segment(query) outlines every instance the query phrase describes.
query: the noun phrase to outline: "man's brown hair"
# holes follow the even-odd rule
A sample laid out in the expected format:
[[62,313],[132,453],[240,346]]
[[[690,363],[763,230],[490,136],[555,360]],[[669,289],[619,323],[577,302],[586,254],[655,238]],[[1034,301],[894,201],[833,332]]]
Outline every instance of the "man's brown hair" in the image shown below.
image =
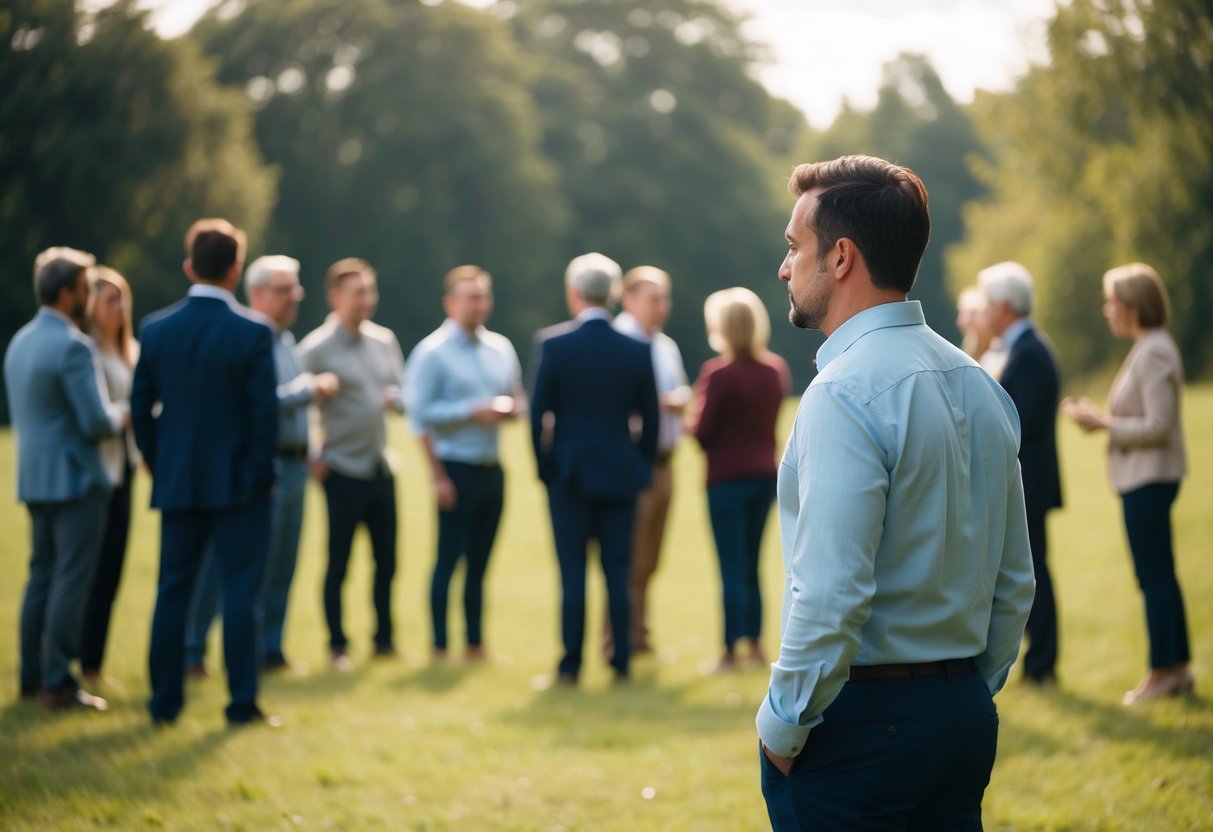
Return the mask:
[[224,219],[218,218],[208,218],[195,221],[185,235],[185,249],[194,273],[198,278],[213,282],[222,280],[236,262],[243,262],[247,243],[245,233]]
[[872,156],[844,156],[829,162],[807,163],[796,167],[789,182],[789,192],[798,197],[816,188],[824,188],[807,220],[818,237],[818,257],[823,256],[842,237],[852,240],[863,255],[874,287],[909,292],[914,284],[921,258],[931,235],[927,191],[920,178],[911,170]]
[[374,281],[377,277],[375,269],[366,261],[360,258],[350,257],[338,260],[328,268],[325,278],[325,286],[326,292],[339,288],[341,284],[346,278],[364,273]]
[[481,267],[469,264],[455,267],[446,273],[443,279],[444,294],[449,296],[462,281],[483,279],[491,290],[492,284],[491,275]]

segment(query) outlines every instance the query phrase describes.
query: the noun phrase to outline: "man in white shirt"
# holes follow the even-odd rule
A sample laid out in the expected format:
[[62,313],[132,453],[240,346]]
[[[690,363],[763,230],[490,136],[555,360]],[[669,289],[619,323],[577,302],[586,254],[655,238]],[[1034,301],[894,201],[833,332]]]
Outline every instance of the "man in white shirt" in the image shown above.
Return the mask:
[[[643,265],[629,270],[622,279],[622,312],[614,320],[616,330],[651,345],[654,370],[660,407],[658,447],[650,486],[638,494],[632,542],[631,568],[629,585],[631,650],[634,656],[651,652],[647,614],[647,591],[650,580],[657,568],[672,492],[672,455],[682,431],[682,415],[691,395],[680,351],[673,339],[662,331],[671,311],[671,287],[668,273],[653,266]],[[608,626],[604,631],[607,656],[614,650]]]

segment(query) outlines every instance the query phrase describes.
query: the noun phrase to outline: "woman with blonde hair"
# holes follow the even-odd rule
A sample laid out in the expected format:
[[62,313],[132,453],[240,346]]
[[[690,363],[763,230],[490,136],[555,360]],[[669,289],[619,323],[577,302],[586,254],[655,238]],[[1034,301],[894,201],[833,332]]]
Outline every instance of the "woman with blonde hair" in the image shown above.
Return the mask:
[[696,398],[687,429],[696,437],[706,454],[708,506],[721,571],[724,614],[724,651],[719,668],[724,671],[738,666],[737,645],[748,646],[747,662],[766,663],[760,642],[762,611],[758,564],[763,532],[776,489],[775,428],[781,404],[791,388],[788,364],[767,349],[770,330],[769,317],[760,299],[750,290],[738,287],[715,292],[704,303],[708,342],[720,355],[704,363],[694,387]]
[[1086,399],[1063,401],[1062,410],[1085,431],[1108,431],[1108,469],[1113,488],[1121,495],[1125,527],[1136,573],[1143,595],[1150,648],[1149,673],[1134,689],[1124,694],[1123,703],[1129,705],[1191,692],[1194,686],[1183,599],[1175,572],[1172,545],[1171,508],[1187,470],[1184,437],[1181,421],[1182,363],[1177,346],[1165,328],[1170,314],[1166,288],[1154,269],[1143,263],[1132,263],[1109,270],[1103,277],[1105,302],[1103,312],[1113,336],[1130,338],[1134,343],[1111,386],[1107,414]]
[[[111,495],[101,549],[84,617],[80,659],[83,678],[94,684],[99,682],[112,608],[124,563],[130,520],[132,472],[139,459],[131,433],[128,429],[118,436],[102,440],[99,447],[103,465],[114,487]],[[131,291],[124,277],[112,268],[97,266],[87,316],[88,329],[99,350],[104,377],[111,401],[124,403],[129,400],[139,345],[133,337]]]

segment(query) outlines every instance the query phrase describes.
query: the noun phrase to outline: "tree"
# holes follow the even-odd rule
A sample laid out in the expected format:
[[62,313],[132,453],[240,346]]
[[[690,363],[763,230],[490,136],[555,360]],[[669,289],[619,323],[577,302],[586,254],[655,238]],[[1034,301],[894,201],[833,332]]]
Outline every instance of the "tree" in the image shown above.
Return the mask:
[[[406,346],[419,340],[441,320],[441,277],[450,267],[472,261],[494,274],[498,306],[496,326],[517,339],[547,321],[537,312],[547,297],[560,294],[556,250],[565,212],[552,169],[540,153],[526,61],[502,23],[479,11],[451,3],[432,7],[413,2],[322,0],[255,0],[244,6],[220,6],[201,20],[190,35],[221,61],[220,79],[243,90],[255,109],[256,134],[264,154],[281,172],[280,197],[267,238],[268,248],[300,258],[308,288],[318,288],[326,267],[341,257],[359,255],[379,269],[380,321],[394,328]],[[313,291],[301,312],[305,324],[318,322],[324,311],[323,291]]]
[[928,187],[932,224],[931,241],[925,253],[911,298],[920,300],[928,323],[947,338],[959,340],[955,325],[955,306],[945,280],[944,259],[948,248],[963,237],[962,206],[983,194],[983,187],[960,162],[981,150],[968,114],[948,94],[929,60],[923,55],[905,53],[885,65],[876,106],[868,112],[845,109],[830,128],[809,138],[807,157],[816,160],[829,160],[845,154],[871,154],[914,169]]
[[0,343],[5,343],[36,308],[30,281],[35,253],[51,245],[71,245],[91,252],[129,277],[138,309],[143,312],[179,297],[185,285],[180,271],[183,233],[198,216],[225,215],[257,237],[273,198],[274,173],[264,166],[251,139],[249,118],[241,98],[214,85],[211,67],[188,42],[164,42],[147,28],[146,14],[136,9],[133,0],[123,0],[92,15],[77,11],[72,0],[18,0],[0,12],[0,178],[0,271],[9,277],[0,286]]
[[[785,190],[789,153],[807,127],[803,115],[788,103],[771,97],[749,72],[765,53],[741,35],[740,20],[722,4],[700,0],[536,0],[523,4],[499,3],[491,11],[508,19],[519,44],[538,64],[531,81],[542,124],[543,148],[557,170],[570,217],[569,231],[561,248],[562,259],[596,248],[628,267],[645,263],[665,268],[673,277],[674,311],[666,330],[679,342],[692,372],[708,354],[702,318],[702,302],[711,291],[736,284],[747,285],[763,297],[776,317],[787,315],[787,290],[776,278],[783,247],[782,233],[791,204]],[[783,351],[808,352],[789,327],[775,326],[775,346]],[[561,314],[561,301],[555,295],[544,307],[553,320]]]
[[1038,280],[1039,314],[1056,342],[1063,366],[1080,373],[1112,362],[1124,350],[1114,348],[1100,314],[1102,272],[1129,260],[1143,260],[1158,268],[1172,295],[1174,317],[1172,326],[1191,376],[1207,370],[1213,360],[1213,340],[1205,323],[1213,313],[1213,89],[1213,12],[1203,0],[1075,0],[1059,9],[1049,28],[1050,64],[1034,68],[1011,95],[979,97],[974,116],[994,160],[977,168],[978,175],[991,186],[991,198],[972,206],[966,217],[967,239],[949,264],[957,275],[1006,256],[1012,243]]

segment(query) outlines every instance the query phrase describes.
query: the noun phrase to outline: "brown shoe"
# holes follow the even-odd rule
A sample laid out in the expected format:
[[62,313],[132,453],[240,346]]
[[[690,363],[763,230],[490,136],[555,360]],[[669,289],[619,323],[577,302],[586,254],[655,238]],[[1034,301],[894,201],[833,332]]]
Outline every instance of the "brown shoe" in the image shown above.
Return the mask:
[[204,662],[199,662],[187,668],[186,673],[186,677],[191,680],[198,681],[204,680],[209,678],[210,674]]
[[43,692],[39,698],[40,705],[49,710],[68,710],[81,709],[103,711],[108,710],[108,702],[102,698],[91,694],[81,689],[62,689],[57,691]]

